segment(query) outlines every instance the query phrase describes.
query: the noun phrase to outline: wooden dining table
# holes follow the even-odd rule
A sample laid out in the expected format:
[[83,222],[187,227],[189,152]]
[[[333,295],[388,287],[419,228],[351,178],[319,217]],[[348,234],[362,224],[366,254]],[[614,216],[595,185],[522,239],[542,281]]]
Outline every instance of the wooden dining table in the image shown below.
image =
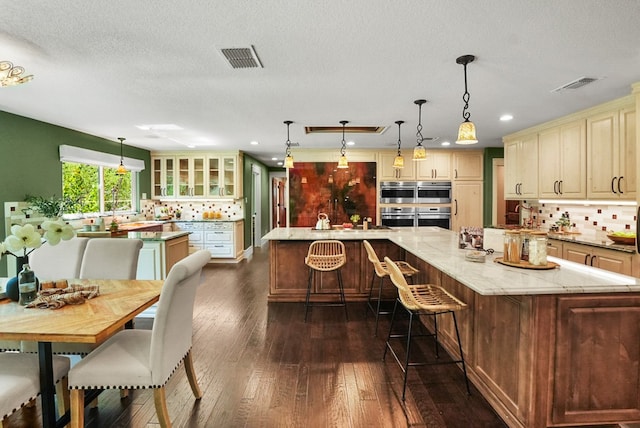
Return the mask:
[[47,309],[27,308],[7,299],[0,300],[0,340],[10,340],[33,341],[38,343],[43,428],[49,428],[66,425],[69,421],[69,414],[63,415],[57,421],[55,413],[55,391],[52,362],[52,344],[57,342],[99,344],[130,323],[135,317],[158,301],[163,284],[163,280],[68,280],[68,285],[99,285],[99,296],[75,305],[66,305],[58,309]]

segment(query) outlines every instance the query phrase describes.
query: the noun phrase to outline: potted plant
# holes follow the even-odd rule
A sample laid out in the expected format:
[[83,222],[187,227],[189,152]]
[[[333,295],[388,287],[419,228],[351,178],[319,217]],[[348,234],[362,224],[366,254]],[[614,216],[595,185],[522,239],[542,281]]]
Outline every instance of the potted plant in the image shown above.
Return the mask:
[[67,211],[75,205],[76,201],[68,197],[62,197],[58,198],[54,196],[50,197],[49,199],[39,196],[26,195],[24,200],[30,204],[29,209],[38,211],[45,217],[51,219],[56,219],[62,216]]

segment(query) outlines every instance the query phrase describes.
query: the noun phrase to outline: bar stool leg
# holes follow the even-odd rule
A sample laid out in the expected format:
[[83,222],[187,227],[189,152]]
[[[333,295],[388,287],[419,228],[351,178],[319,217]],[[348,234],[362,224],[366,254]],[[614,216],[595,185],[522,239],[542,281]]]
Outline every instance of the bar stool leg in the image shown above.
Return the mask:
[[341,302],[344,307],[346,321],[348,321],[348,316],[346,304],[346,300],[344,292],[344,288],[342,278],[341,269],[337,269],[336,271],[340,293],[340,298]]
[[458,342],[461,362],[465,380],[467,391],[470,396],[471,394],[467,372],[462,348],[461,343],[456,316],[454,311],[451,312],[453,318],[456,335]]
[[309,268],[308,281],[308,285],[306,294],[305,307],[305,314],[304,321],[306,324],[309,305],[310,295],[313,279],[314,274],[314,270],[311,268]]
[[393,329],[395,318],[396,311],[398,304],[399,299],[396,299],[394,305],[391,318],[389,330],[387,338],[383,355],[382,360],[385,361],[385,360],[388,348],[389,349],[390,345],[389,341],[391,337]]
[[367,307],[365,307],[365,319],[366,319],[368,315],[368,311],[370,308],[372,312],[373,311],[372,300],[372,296],[374,284],[376,276],[375,269],[374,269],[372,277],[371,284],[369,288],[369,290],[367,302]]
[[405,358],[404,373],[403,390],[402,397],[402,401],[405,401],[405,397],[407,381],[408,370],[410,358],[411,341],[412,331],[412,326],[414,315],[413,311],[408,310],[409,314],[409,321],[407,337],[406,354]]
[[375,321],[374,337],[377,337],[378,324],[380,313],[381,300],[383,285],[384,277],[380,277],[380,282],[378,291],[377,302]]
[[434,312],[433,316],[434,320],[434,328],[435,348],[435,356],[437,360],[439,358],[438,339],[438,331],[437,318],[438,314]]

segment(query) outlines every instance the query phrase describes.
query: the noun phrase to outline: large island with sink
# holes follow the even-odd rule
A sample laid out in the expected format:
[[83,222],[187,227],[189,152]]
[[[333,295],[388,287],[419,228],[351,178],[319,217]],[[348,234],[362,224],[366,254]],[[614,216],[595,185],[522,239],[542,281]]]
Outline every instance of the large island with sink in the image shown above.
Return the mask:
[[[416,282],[442,285],[469,305],[459,318],[462,343],[471,381],[510,427],[527,427],[586,426],[640,421],[640,279],[617,274],[559,259],[549,258],[560,266],[549,270],[531,270],[501,265],[492,260],[501,254],[488,256],[484,264],[465,261],[464,250],[459,249],[457,235],[453,232],[437,228],[411,228],[363,231],[316,231],[306,228],[280,228],[267,233],[270,251],[270,301],[303,301],[307,283],[307,271],[304,260],[310,242],[320,239],[338,239],[345,243],[348,260],[344,270],[345,290],[350,301],[365,299],[373,272],[361,242],[369,239],[381,258],[404,259],[421,270]],[[455,356],[456,348],[451,323],[441,322],[438,326],[444,346]],[[324,274],[315,291],[335,291],[335,275]]]

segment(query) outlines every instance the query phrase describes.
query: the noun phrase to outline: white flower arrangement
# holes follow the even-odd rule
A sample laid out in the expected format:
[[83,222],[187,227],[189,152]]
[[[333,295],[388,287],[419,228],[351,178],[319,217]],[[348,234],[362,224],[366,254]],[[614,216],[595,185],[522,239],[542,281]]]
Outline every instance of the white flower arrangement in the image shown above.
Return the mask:
[[[32,224],[18,225],[11,226],[11,235],[7,236],[4,242],[0,242],[0,256],[6,254],[10,254],[16,257],[25,257],[38,248],[45,242],[49,242],[51,246],[59,244],[61,240],[69,240],[75,236],[75,232],[73,228],[62,220],[56,220],[54,221],[44,221],[41,226],[44,231],[44,242],[40,233]],[[17,253],[22,250],[22,254]]]

